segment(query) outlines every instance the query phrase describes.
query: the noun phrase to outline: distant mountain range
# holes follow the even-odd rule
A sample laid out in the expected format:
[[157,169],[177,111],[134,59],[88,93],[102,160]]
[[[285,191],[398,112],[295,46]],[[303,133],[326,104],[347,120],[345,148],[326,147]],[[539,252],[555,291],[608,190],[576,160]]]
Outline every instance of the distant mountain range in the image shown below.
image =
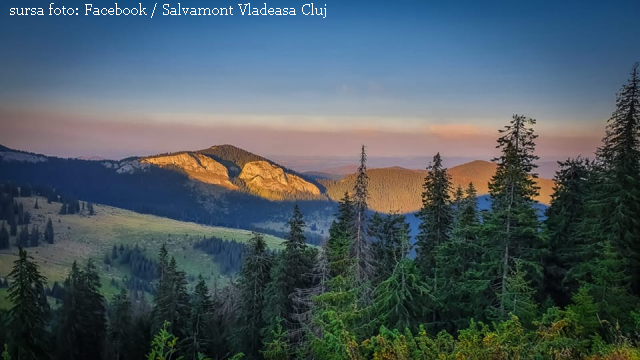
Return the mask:
[[[317,172],[298,173],[273,161],[231,145],[220,145],[201,150],[161,154],[143,157],[133,157],[121,160],[105,160],[65,159],[15,150],[0,146],[0,181],[10,181],[54,188],[59,192],[94,202],[182,220],[237,228],[270,230],[273,235],[282,235],[294,202],[300,205],[310,227],[317,236],[325,235],[330,222],[331,215],[335,213],[335,202],[342,197],[345,191],[352,189],[354,178],[355,167],[350,165],[336,167]],[[371,210],[383,212],[398,211],[405,213],[415,212],[420,206],[425,170],[413,170],[400,167],[369,169]],[[485,161],[473,161],[450,169],[454,186],[474,183],[480,196],[488,193],[487,185],[496,168],[495,164]],[[547,179],[538,179],[541,190],[539,201],[547,205],[554,183]]]
[[[388,212],[397,211],[403,213],[410,213],[419,210],[421,206],[421,196],[424,179],[427,174],[427,170],[412,170],[399,167],[368,169],[370,198],[368,204],[373,211]],[[488,195],[488,184],[496,170],[496,164],[486,161],[477,160],[468,163],[453,167],[447,171],[451,175],[453,187],[461,186],[465,188],[473,181],[479,196]],[[318,178],[320,183],[326,188],[328,196],[335,201],[339,200],[344,195],[345,191],[352,191],[355,180],[355,173],[340,179]],[[553,189],[554,182],[550,179],[538,178],[537,183],[540,188],[540,194],[537,199],[541,204],[548,205]]]

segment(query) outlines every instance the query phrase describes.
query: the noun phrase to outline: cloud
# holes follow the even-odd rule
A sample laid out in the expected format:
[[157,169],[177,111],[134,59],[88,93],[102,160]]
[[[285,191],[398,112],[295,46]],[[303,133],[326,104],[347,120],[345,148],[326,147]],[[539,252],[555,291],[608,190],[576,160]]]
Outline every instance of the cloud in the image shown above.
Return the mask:
[[[218,144],[232,144],[260,154],[270,155],[329,156],[356,155],[360,144],[367,144],[370,156],[401,156],[432,155],[439,151],[445,156],[472,156],[483,160],[496,155],[495,140],[498,135],[497,129],[471,123],[451,124],[436,124],[420,118],[299,116],[203,114],[153,114],[137,117],[132,115],[115,117],[113,115],[26,111],[0,108],[0,144],[19,149],[60,156],[99,156],[115,158],[137,155],[148,155],[170,151],[195,150]],[[542,156],[560,157],[592,154],[599,142],[600,134],[561,133],[546,130],[539,133],[537,152]]]

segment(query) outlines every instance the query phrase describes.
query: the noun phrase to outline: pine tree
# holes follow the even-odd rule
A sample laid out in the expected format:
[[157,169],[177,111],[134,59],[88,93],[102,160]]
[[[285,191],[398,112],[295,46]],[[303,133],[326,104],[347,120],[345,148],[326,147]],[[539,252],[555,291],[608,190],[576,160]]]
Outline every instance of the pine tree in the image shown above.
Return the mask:
[[113,309],[113,313],[109,320],[108,332],[108,336],[111,351],[115,360],[127,359],[126,351],[129,347],[131,337],[132,315],[132,308],[131,301],[125,288],[123,288],[120,293],[114,296],[112,303]]
[[259,352],[262,348],[261,331],[265,325],[262,315],[264,310],[265,298],[265,290],[270,280],[270,272],[273,260],[267,249],[266,243],[262,234],[255,233],[249,241],[249,245],[239,277],[239,303],[233,340],[237,352],[243,352],[250,359],[259,358]]
[[492,203],[492,211],[487,222],[488,237],[493,245],[488,244],[487,248],[497,252],[491,261],[487,262],[489,266],[498,265],[494,268],[497,272],[495,281],[498,285],[499,315],[506,319],[507,311],[504,301],[507,291],[508,279],[518,258],[523,269],[534,281],[531,286],[539,287],[539,261],[541,242],[538,230],[539,224],[533,200],[539,189],[535,183],[537,165],[534,162],[539,158],[534,154],[536,134],[530,126],[535,125],[536,120],[515,114],[510,124],[499,132],[504,135],[499,138],[497,147],[502,150],[501,156],[493,160],[498,165],[489,187]]
[[[601,228],[603,232],[614,235],[614,244],[625,257],[629,260],[629,264],[632,268],[632,274],[635,284],[640,283],[640,230],[640,80],[638,73],[638,63],[633,66],[628,83],[623,86],[616,100],[616,109],[608,121],[605,138],[598,154],[605,167],[607,173],[601,186],[599,200],[593,204],[602,220]],[[635,292],[640,293],[639,285]]]
[[48,218],[44,235],[44,239],[47,243],[52,244],[54,243],[54,232],[51,218]]
[[93,203],[90,202],[87,204],[87,208],[90,216],[95,215],[94,207]]
[[0,249],[8,249],[10,246],[10,237],[4,222],[3,222],[1,227],[0,228]]
[[34,204],[34,209],[39,209],[38,200],[36,197],[35,206]]
[[19,248],[19,257],[14,263],[13,269],[9,275],[12,280],[8,292],[8,297],[13,305],[9,312],[10,346],[10,353],[13,358],[31,360],[48,358],[48,345],[47,341],[48,335],[46,329],[49,311],[45,293],[46,278],[39,273],[37,265],[24,249]]
[[67,204],[63,202],[61,208],[59,212],[59,215],[64,215],[68,214],[68,209]]
[[417,254],[416,259],[417,265],[425,276],[435,278],[437,283],[435,253],[435,249],[438,245],[446,242],[450,239],[453,222],[453,213],[451,205],[451,180],[446,168],[443,168],[441,156],[438,152],[433,159],[433,163],[426,169],[430,171],[425,178],[422,196],[422,207],[417,215],[420,219],[419,232],[417,239]]

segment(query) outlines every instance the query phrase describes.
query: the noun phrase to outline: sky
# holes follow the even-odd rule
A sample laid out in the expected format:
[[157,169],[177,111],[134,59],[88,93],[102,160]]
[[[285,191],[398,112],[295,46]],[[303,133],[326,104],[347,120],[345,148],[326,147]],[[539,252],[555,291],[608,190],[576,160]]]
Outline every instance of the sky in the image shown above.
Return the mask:
[[[266,156],[357,156],[360,144],[366,144],[370,156],[400,157],[431,156],[439,151],[446,157],[488,158],[495,154],[497,132],[517,113],[537,119],[538,152],[544,159],[591,154],[601,139],[607,119],[615,108],[615,94],[626,81],[633,62],[640,61],[640,1],[543,0],[529,1],[340,1],[314,2],[314,7],[325,9],[326,16],[304,15],[301,10],[306,1],[288,0],[266,1],[267,8],[295,8],[296,16],[243,16],[235,1],[180,0],[181,7],[232,7],[234,16],[162,16],[162,6],[177,7],[179,2],[159,2],[153,16],[85,16],[85,1],[70,0],[53,3],[53,7],[78,7],[80,15],[49,16],[49,2],[29,0],[4,0],[0,6],[0,144],[17,149],[65,157],[94,156],[113,158],[206,148],[218,144],[232,144]],[[46,16],[9,16],[11,7],[42,7]],[[149,15],[155,3],[139,1],[118,2],[119,7],[146,7]],[[115,7],[113,2],[93,0],[93,7]],[[249,5],[264,8],[265,1]]]

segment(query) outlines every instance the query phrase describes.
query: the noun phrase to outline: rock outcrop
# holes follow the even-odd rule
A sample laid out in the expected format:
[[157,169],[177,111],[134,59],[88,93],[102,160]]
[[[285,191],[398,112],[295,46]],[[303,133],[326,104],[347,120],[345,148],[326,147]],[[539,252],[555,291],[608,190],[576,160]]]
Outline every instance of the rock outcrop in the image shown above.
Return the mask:
[[34,155],[17,152],[7,151],[0,151],[0,159],[3,161],[11,162],[9,161],[22,162],[37,163],[42,162],[46,162],[47,158],[43,156]]
[[320,189],[315,185],[295,175],[285,173],[283,169],[273,165],[266,161],[253,161],[245,164],[239,176],[246,184],[251,191],[261,195],[272,194],[292,194],[300,192],[315,195],[320,195]]
[[175,167],[185,172],[190,178],[204,183],[222,186],[231,190],[235,190],[239,188],[230,181],[227,168],[223,165],[209,157],[198,153],[178,153],[180,154],[155,156],[141,159],[141,163],[151,164],[162,167]]

